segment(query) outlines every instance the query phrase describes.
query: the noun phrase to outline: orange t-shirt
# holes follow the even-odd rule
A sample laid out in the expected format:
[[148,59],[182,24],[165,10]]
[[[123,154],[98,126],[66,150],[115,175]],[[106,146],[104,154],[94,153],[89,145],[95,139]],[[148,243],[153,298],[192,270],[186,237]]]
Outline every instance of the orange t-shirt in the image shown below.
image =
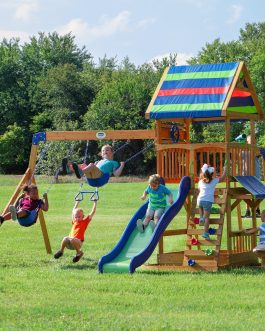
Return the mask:
[[82,241],[84,241],[84,234],[88,225],[89,224],[91,220],[90,216],[86,216],[88,217],[83,220],[78,222],[79,221],[72,221],[72,226],[71,233],[70,231],[69,237],[73,238],[77,238],[81,240]]

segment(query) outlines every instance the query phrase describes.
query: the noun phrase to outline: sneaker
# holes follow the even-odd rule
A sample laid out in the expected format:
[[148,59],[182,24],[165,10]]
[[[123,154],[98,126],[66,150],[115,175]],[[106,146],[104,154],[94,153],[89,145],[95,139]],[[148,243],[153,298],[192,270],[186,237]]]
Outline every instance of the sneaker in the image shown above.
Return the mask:
[[209,234],[208,232],[204,232],[202,235],[202,237],[206,239],[210,239]]
[[139,231],[139,232],[143,233],[144,231],[144,227],[143,223],[141,219],[138,219],[136,225],[137,223],[137,227]]
[[259,208],[257,208],[256,211],[256,217],[261,217],[261,213]]
[[203,217],[202,216],[199,220],[199,224],[200,226],[204,226],[204,222],[205,222]]
[[76,177],[80,179],[83,175],[83,171],[78,167],[77,163],[75,163],[73,162],[72,164]]
[[251,217],[251,213],[249,209],[247,209],[245,215],[242,217],[245,218]]
[[2,216],[0,216],[0,227],[4,221],[4,217]]
[[152,220],[150,222],[150,226],[152,230],[153,233],[156,226],[155,222]]
[[76,255],[73,259],[73,263],[75,263],[79,261],[84,254],[81,250],[80,253],[76,254]]
[[16,209],[14,205],[10,205],[9,210],[11,214],[11,219],[15,221],[17,220],[17,214]]
[[62,163],[62,171],[63,175],[65,175],[69,173],[68,160],[67,158],[63,158]]
[[57,259],[59,259],[62,255],[63,257],[63,252],[61,250],[57,251],[54,255],[54,258]]

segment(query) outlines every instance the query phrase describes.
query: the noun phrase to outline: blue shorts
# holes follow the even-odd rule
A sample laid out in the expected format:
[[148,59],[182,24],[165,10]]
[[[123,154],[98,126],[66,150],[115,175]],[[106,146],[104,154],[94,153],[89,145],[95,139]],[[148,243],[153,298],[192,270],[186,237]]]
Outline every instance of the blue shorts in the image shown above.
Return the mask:
[[198,201],[198,205],[200,209],[201,208],[205,211],[210,212],[212,207],[212,202],[206,201]]

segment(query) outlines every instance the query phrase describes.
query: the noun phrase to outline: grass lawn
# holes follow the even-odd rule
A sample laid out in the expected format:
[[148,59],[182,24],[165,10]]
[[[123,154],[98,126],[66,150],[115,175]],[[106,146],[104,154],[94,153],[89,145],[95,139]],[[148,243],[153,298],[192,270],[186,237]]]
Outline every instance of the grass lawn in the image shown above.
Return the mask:
[[[263,330],[265,321],[263,284],[265,276],[265,270],[258,268],[246,268],[223,271],[216,273],[161,272],[138,270],[133,274],[98,274],[97,265],[99,258],[113,248],[131,217],[142,202],[139,197],[146,186],[146,182],[137,182],[123,183],[111,183],[100,189],[100,198],[97,211],[86,233],[86,240],[83,247],[85,254],[78,264],[72,264],[73,252],[68,250],[60,260],[54,260],[52,256],[46,254],[39,223],[29,228],[20,227],[14,222],[5,222],[0,229],[1,254],[0,259],[0,330],[176,330]],[[79,189],[79,183],[71,181],[53,185],[49,194],[50,210],[45,216],[53,253],[57,250],[63,237],[69,233],[71,225],[71,212],[74,202],[74,197]],[[1,211],[8,201],[19,181],[18,176],[0,176],[0,205]],[[175,250],[183,245],[184,241],[171,238],[166,241],[166,249]],[[185,215],[183,209],[170,226],[172,228],[184,223]],[[49,185],[48,181],[40,180],[39,190],[43,193]],[[85,200],[81,206],[89,212],[91,206],[91,202]],[[154,253],[150,260],[154,262],[156,257]]]

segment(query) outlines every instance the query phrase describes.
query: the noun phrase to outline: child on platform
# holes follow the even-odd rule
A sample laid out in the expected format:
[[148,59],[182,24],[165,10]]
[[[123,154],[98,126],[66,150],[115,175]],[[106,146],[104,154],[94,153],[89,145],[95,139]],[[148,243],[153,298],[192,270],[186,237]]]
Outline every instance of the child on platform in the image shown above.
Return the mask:
[[[107,172],[111,177],[112,173],[116,176],[120,176],[124,167],[125,162],[118,162],[113,160],[113,151],[112,146],[108,145],[102,146],[100,156],[101,154],[102,159],[94,163],[90,163],[89,165],[82,164],[82,170],[77,164],[73,162],[72,166],[77,177],[77,178],[81,178],[84,173],[87,178],[94,178],[92,179],[100,178]],[[62,164],[64,173],[66,169],[68,163],[68,159],[64,159]]]
[[22,191],[23,189],[23,194],[18,198],[16,203],[14,204],[16,205],[10,205],[9,210],[10,211],[4,214],[5,215],[0,216],[0,226],[4,221],[12,219],[16,221],[18,217],[19,218],[27,217],[33,209],[34,210],[40,208],[44,211],[48,211],[49,206],[47,193],[46,192],[43,196],[43,200],[39,199],[39,195],[37,186],[32,184],[31,185],[27,185],[23,186]]
[[140,232],[143,232],[150,222],[153,231],[154,229],[165,210],[166,206],[166,195],[170,196],[169,197],[169,203],[172,204],[173,202],[173,198],[172,194],[170,190],[160,183],[160,177],[157,173],[149,177],[149,184],[140,198],[144,201],[149,193],[150,194],[149,198],[149,202],[144,221],[140,219],[137,220],[137,227]]
[[219,178],[214,178],[214,173],[215,169],[205,163],[201,169],[198,186],[199,194],[197,199],[197,203],[199,207],[200,218],[199,225],[204,225],[204,233],[202,234],[202,238],[209,239],[209,219],[212,205],[214,201],[214,193],[216,185],[220,182],[225,181],[226,171],[226,167],[223,168],[223,175]]
[[84,217],[84,213],[83,209],[79,208],[78,209],[79,201],[77,201],[73,209],[72,214],[72,228],[70,232],[69,236],[63,238],[61,245],[60,250],[55,253],[54,256],[55,259],[59,259],[63,255],[65,247],[71,250],[76,250],[76,254],[72,261],[75,263],[79,261],[84,254],[81,249],[83,243],[85,239],[84,235],[88,225],[92,219],[96,211],[97,201],[94,201],[92,209],[90,213],[87,217]]
[[249,234],[253,234],[258,232],[259,230],[259,243],[253,250],[253,251],[259,258],[259,252],[265,252],[265,210],[263,210],[260,215],[261,217],[262,224],[260,226],[247,229],[246,229],[242,231]]

